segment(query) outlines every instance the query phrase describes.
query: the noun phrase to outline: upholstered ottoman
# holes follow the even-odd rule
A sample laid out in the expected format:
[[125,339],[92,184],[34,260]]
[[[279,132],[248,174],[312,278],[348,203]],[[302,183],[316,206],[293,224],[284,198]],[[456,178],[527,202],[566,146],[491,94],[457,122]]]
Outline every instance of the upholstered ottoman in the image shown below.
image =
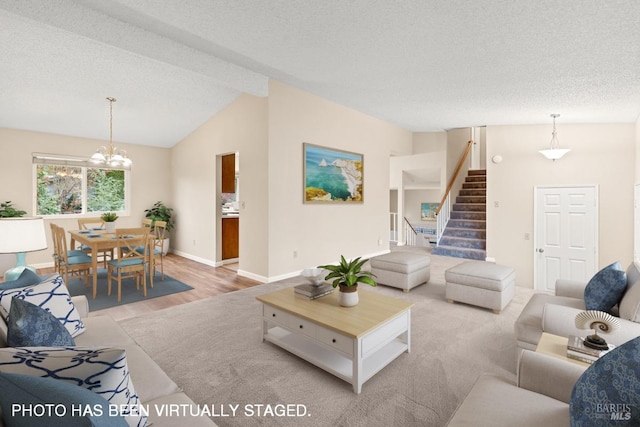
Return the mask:
[[399,288],[406,292],[415,287],[429,281],[430,277],[430,257],[424,253],[408,252],[397,251],[386,254],[377,256],[370,259],[371,268],[371,272],[376,275],[376,281],[380,284]]
[[445,293],[447,300],[451,303],[456,301],[491,309],[497,314],[510,302],[515,293],[515,270],[510,267],[482,261],[467,261],[445,270],[445,277],[446,282]]

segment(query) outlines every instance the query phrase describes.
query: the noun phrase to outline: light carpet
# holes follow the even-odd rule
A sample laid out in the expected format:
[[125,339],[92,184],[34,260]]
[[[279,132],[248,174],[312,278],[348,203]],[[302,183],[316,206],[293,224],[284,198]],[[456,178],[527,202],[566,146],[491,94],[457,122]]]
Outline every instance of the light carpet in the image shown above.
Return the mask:
[[[219,426],[444,426],[481,373],[495,373],[515,382],[516,360],[516,344],[513,328],[515,320],[533,293],[531,289],[517,287],[516,296],[499,316],[489,310],[462,304],[450,304],[445,301],[444,270],[465,260],[431,255],[431,281],[408,292],[383,286],[364,290],[408,300],[415,304],[412,309],[412,349],[391,363],[364,384],[360,396],[354,393],[351,385],[271,344],[262,342],[261,304],[254,297],[302,282],[301,277],[259,286],[178,306],[119,322],[124,328],[197,404],[229,409],[229,405],[241,405],[235,417],[216,416],[212,418]],[[244,405],[301,404],[307,412],[303,417],[249,416]]]

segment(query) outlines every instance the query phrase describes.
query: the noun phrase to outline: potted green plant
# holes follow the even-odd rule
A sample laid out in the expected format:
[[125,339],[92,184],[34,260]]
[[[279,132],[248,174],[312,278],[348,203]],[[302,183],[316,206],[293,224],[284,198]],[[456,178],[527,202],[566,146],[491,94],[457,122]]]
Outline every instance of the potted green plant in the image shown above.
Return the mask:
[[26,211],[18,210],[14,208],[11,201],[7,201],[0,204],[0,218],[21,217],[26,215]]
[[100,217],[105,223],[105,228],[107,233],[111,233],[111,234],[115,233],[116,226],[115,222],[118,218],[118,215],[114,212],[104,212]]
[[[145,217],[153,221],[151,225],[152,230],[154,230],[155,221],[166,221],[166,231],[170,231],[174,228],[175,224],[173,218],[173,208],[168,208],[162,201],[158,201],[150,208],[145,210]],[[164,256],[169,251],[170,240],[167,233],[165,237],[163,245],[163,250]]]
[[369,259],[361,260],[361,256],[349,261],[348,263],[342,254],[339,265],[326,265],[317,267],[331,271],[324,279],[329,280],[333,279],[332,285],[334,288],[339,287],[339,291],[338,298],[340,305],[347,307],[356,306],[359,300],[357,289],[358,283],[363,283],[372,286],[378,285],[374,279],[375,275],[369,271],[361,271],[362,267]]

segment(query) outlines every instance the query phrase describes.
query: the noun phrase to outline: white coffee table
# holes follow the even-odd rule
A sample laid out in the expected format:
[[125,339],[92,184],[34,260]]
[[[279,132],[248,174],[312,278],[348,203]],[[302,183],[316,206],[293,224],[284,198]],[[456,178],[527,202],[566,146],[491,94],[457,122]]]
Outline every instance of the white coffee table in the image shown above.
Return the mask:
[[325,297],[312,300],[296,295],[292,287],[257,297],[263,304],[263,340],[271,342],[353,385],[354,392],[359,394],[365,382],[404,352],[410,352],[411,302],[379,295],[375,290],[359,290],[359,304],[354,307],[341,307],[337,300],[338,291]]

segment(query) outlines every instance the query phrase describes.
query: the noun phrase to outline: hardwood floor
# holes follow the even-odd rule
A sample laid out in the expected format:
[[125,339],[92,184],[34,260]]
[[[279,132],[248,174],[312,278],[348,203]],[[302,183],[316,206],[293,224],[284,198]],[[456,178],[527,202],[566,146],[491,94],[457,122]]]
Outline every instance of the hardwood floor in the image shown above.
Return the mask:
[[[117,321],[177,305],[197,300],[259,285],[260,282],[236,275],[237,265],[229,265],[215,268],[169,253],[164,260],[164,272],[169,275],[193,287],[192,290],[164,296],[93,312],[89,315],[97,315],[108,314]],[[54,272],[53,268],[38,270],[39,275]]]

